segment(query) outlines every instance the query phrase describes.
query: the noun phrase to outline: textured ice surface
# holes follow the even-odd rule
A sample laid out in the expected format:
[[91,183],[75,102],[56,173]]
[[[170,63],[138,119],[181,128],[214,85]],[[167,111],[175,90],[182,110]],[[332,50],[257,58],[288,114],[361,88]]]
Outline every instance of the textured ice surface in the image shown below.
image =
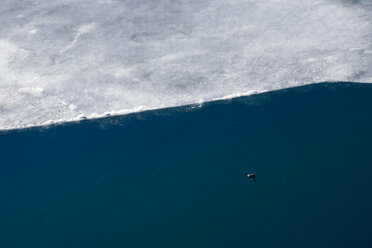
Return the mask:
[[323,81],[347,81],[372,82],[372,0],[366,0],[197,0],[2,0],[0,7],[0,130],[72,120],[84,116],[88,118],[106,114],[127,113],[140,110],[173,106],[205,101],[242,94],[272,90]]

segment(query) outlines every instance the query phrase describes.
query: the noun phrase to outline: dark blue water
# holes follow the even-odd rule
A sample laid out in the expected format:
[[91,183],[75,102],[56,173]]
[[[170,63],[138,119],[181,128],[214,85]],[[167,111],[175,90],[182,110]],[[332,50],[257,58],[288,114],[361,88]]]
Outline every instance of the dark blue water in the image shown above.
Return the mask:
[[[185,107],[64,125],[45,129],[33,129],[0,133],[0,247],[218,247],[372,247],[372,85],[346,84],[314,85],[225,101],[206,104],[202,108]],[[248,172],[256,172],[258,182],[254,183],[243,175]]]

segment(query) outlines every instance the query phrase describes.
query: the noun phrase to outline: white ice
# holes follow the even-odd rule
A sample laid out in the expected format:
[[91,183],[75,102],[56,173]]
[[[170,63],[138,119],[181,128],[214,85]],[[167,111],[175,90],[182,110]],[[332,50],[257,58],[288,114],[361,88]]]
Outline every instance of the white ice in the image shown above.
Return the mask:
[[372,0],[163,0],[2,0],[0,7],[0,129],[12,129],[115,114],[123,114],[139,111],[201,102],[325,81],[343,81],[372,82]]

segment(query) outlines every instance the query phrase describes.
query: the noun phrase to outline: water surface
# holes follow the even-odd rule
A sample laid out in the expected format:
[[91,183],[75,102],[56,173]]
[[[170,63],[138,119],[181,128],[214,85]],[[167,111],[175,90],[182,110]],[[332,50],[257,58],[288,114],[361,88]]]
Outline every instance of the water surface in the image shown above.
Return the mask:
[[[372,184],[370,177],[372,170],[372,86],[345,83],[313,85],[195,106],[153,111],[127,116],[88,121],[47,128],[38,128],[0,133],[0,247],[372,247],[372,212]],[[256,172],[258,182],[254,183],[243,175],[248,172]]]

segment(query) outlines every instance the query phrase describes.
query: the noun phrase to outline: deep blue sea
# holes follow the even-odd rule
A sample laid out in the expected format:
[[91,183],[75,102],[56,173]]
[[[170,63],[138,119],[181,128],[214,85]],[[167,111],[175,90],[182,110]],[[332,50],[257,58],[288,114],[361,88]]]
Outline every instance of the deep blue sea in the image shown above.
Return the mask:
[[[372,85],[344,83],[332,84],[325,83],[289,89],[205,104],[146,112],[124,116],[85,121],[50,127],[0,132],[0,247],[56,247],[232,247],[372,247]],[[256,183],[248,179],[244,174],[255,171],[257,178]]]

